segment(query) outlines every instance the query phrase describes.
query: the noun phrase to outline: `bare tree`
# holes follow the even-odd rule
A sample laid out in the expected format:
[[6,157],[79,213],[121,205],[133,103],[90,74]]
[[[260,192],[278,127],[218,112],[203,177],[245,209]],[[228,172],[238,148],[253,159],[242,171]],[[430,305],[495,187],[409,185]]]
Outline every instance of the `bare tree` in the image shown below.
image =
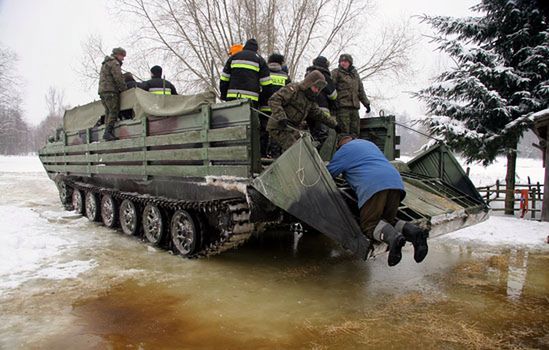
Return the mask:
[[18,78],[15,66],[18,60],[17,55],[10,49],[0,44],[0,104],[5,106],[10,105],[17,101],[18,94],[15,92],[19,87]]
[[[228,48],[235,43],[242,43],[253,36],[260,44],[260,52],[265,56],[273,52],[284,53],[292,78],[299,77],[314,57],[322,54],[332,61],[345,51],[355,55],[359,72],[363,79],[398,75],[408,70],[410,52],[417,40],[409,29],[411,25],[407,22],[369,29],[365,34],[365,24],[373,8],[373,0],[214,0],[210,1],[186,0],[124,0],[114,7],[119,17],[132,22],[132,27],[140,28],[131,35],[132,40],[125,68],[138,76],[147,76],[149,67],[161,61],[169,77],[184,86],[181,90],[191,92],[208,88],[218,93],[219,76],[226,60]],[[106,51],[100,38],[91,35],[83,45],[87,59],[82,66],[81,72],[90,87],[97,82],[100,65]]]
[[48,113],[45,119],[37,126],[33,130],[33,150],[37,150],[45,145],[47,138],[55,133],[56,129],[62,126],[64,112],[70,107],[65,103],[64,92],[54,87],[50,87],[45,97],[46,104],[48,108]]

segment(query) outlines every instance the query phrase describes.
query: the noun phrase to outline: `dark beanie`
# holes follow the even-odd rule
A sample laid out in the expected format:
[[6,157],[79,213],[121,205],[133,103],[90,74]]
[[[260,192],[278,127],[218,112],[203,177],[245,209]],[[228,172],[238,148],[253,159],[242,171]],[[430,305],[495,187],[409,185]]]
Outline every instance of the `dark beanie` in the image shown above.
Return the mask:
[[156,65],[150,69],[150,71],[154,77],[161,77],[162,73],[162,68],[160,66]]
[[252,38],[248,40],[247,40],[244,47],[244,50],[250,50],[256,52],[258,51],[258,43],[256,39]]
[[281,65],[284,63],[285,58],[282,54],[278,53],[272,53],[268,58],[268,63],[277,63]]
[[327,58],[323,56],[319,56],[313,60],[313,65],[325,68],[329,68],[329,63]]

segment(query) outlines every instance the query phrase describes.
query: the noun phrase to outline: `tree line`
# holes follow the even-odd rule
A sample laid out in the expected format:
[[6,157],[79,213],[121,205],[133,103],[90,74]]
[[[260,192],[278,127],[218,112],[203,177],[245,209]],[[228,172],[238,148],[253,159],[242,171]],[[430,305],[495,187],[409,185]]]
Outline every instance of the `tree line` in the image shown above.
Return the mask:
[[20,80],[16,73],[17,56],[13,51],[6,47],[0,46],[0,155],[20,155],[35,152],[45,144],[48,136],[52,135],[56,129],[62,125],[62,117],[66,108],[63,94],[54,88],[50,88],[45,97],[48,109],[45,119],[39,124],[35,126],[30,124],[25,120],[22,108],[20,94],[21,89]]

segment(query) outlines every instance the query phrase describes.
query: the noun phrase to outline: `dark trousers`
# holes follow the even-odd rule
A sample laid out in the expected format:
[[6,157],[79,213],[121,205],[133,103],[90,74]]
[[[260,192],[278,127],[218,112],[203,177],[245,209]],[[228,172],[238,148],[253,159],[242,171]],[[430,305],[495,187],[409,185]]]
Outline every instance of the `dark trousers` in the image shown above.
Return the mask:
[[391,189],[389,190],[384,190],[376,193],[364,204],[360,210],[360,224],[362,231],[368,238],[373,239],[373,232],[380,220],[384,220],[393,226],[397,221],[396,217],[403,193],[401,190],[395,190]]

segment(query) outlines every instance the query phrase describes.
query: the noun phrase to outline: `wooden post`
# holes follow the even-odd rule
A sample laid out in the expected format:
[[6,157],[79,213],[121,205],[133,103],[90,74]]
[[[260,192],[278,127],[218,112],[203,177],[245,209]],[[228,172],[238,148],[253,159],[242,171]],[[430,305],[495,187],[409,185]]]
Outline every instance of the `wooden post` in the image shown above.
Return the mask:
[[500,186],[500,184],[499,180],[500,179],[496,180],[496,198],[499,198]]
[[[544,221],[549,222],[549,185],[548,187],[549,181],[549,156],[548,147],[545,147],[545,152],[544,156],[545,164],[544,187],[544,195],[543,199],[542,206],[541,220]],[[546,131],[545,140],[549,140],[549,127],[546,127]]]
[[489,204],[490,202],[490,188],[488,185],[486,188],[486,203]]
[[531,209],[531,219],[535,219],[536,217],[536,189],[535,187],[529,191],[529,193],[531,196],[531,202],[532,200]]
[[543,151],[544,167],[545,167],[544,184],[543,196],[541,214],[541,220],[549,222],[549,190],[548,186],[549,182],[549,154],[548,150],[549,134],[549,109],[537,112],[534,118],[534,122],[535,126],[534,130],[536,134],[540,140],[539,144]]

